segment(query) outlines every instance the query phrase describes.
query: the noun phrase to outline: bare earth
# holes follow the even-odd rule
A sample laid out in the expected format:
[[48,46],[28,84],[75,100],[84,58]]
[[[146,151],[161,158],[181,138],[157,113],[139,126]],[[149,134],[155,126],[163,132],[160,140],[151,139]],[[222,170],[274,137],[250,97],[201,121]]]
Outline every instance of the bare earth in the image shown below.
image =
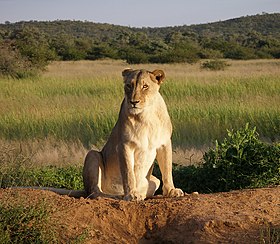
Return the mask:
[[236,191],[225,193],[190,195],[176,199],[158,197],[140,202],[129,202],[110,199],[99,199],[95,200],[85,199],[76,199],[65,196],[60,196],[52,192],[26,189],[0,189],[0,201],[16,202],[20,199],[24,199],[25,204],[33,204],[44,199],[51,208],[51,221],[59,225],[58,229],[62,243],[69,243],[69,240],[77,240],[77,236],[84,234],[86,243],[269,243],[261,240],[269,236],[269,230],[280,230],[280,187]]

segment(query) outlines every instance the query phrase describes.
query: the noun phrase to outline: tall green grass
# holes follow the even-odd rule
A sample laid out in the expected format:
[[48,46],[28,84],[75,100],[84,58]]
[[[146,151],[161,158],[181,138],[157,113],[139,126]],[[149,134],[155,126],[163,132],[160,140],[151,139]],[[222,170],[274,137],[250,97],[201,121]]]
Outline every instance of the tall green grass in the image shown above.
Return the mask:
[[[0,138],[7,140],[18,140],[46,138],[50,137],[68,141],[80,141],[87,147],[93,144],[99,146],[103,145],[116,121],[123,96],[123,88],[121,72],[126,66],[125,64],[107,62],[101,65],[95,62],[80,63],[56,63],[40,78],[15,80],[0,78]],[[260,136],[272,141],[279,140],[280,136],[280,78],[279,63],[264,61],[265,70],[260,71],[260,63],[237,62],[233,62],[227,71],[212,72],[199,70],[199,66],[181,65],[163,65],[163,69],[167,70],[167,81],[162,85],[161,92],[167,104],[174,125],[173,142],[174,146],[185,147],[207,145],[216,139],[224,138],[226,129],[238,129],[248,122],[253,126],[257,126]],[[247,64],[248,73],[245,68]]]
[[257,127],[262,137],[274,141],[279,139],[280,133],[280,79],[277,77],[270,78],[270,77],[247,78],[237,77],[239,78],[226,79],[222,78],[219,82],[209,83],[205,84],[188,80],[179,82],[174,81],[163,90],[163,94],[165,95],[165,99],[169,105],[171,115],[174,127],[174,140],[177,145],[196,145],[207,144],[215,138],[220,139],[226,135],[222,132],[228,129],[238,129],[248,122]]

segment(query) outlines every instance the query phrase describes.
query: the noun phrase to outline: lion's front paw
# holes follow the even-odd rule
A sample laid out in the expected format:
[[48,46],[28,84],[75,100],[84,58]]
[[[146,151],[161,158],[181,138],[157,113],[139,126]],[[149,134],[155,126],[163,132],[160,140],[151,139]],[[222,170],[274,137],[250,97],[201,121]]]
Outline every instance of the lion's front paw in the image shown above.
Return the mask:
[[138,193],[134,192],[133,192],[131,193],[130,193],[126,195],[125,195],[123,199],[126,201],[140,201],[145,199],[145,197]]
[[165,193],[164,196],[169,197],[180,197],[184,196],[184,192],[179,188],[174,188],[170,189],[167,193],[166,191],[166,195]]

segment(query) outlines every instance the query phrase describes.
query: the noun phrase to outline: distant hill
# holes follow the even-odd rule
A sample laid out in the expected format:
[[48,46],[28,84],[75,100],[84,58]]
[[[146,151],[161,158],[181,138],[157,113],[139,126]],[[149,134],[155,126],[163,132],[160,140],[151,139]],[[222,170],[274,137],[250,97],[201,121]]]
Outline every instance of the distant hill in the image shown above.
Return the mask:
[[50,60],[54,59],[69,60],[89,59],[91,60],[103,58],[122,59],[126,60],[130,63],[140,63],[155,62],[160,63],[187,62],[191,63],[203,58],[220,58],[243,59],[272,58],[280,58],[280,13],[273,14],[261,14],[205,24],[155,28],[134,28],[109,24],[94,23],[85,21],[72,21],[68,20],[46,21],[34,21],[0,24],[0,45],[5,46],[10,45],[5,49],[18,49],[21,54],[29,59],[37,60],[43,58]]
[[93,38],[93,40],[102,40],[111,39],[123,33],[132,33],[136,31],[131,28],[127,27],[114,25],[110,24],[105,24],[82,21],[60,20],[54,21],[29,21],[27,22],[23,21],[14,23],[4,24],[0,24],[0,31],[6,30],[11,31],[27,27],[28,28],[38,28],[42,32],[46,34],[52,38],[58,35],[67,35],[71,36],[75,38],[83,38],[85,37],[89,38]]
[[76,37],[85,37],[101,39],[106,39],[123,34],[139,33],[140,32],[147,34],[152,38],[164,37],[170,33],[175,32],[180,32],[187,35],[191,33],[197,36],[204,37],[219,36],[228,37],[236,35],[245,35],[251,32],[256,32],[265,36],[271,36],[276,38],[280,38],[280,13],[276,13],[272,14],[261,14],[237,18],[205,24],[192,25],[188,26],[188,25],[169,27],[152,28],[148,27],[140,28],[133,28],[109,24],[105,24],[82,21],[59,20],[55,21],[35,21],[10,23],[0,24],[0,30],[12,30],[24,27],[22,26],[34,27],[38,28],[52,37],[58,33],[64,33]]
[[256,15],[237,18],[227,20],[204,24],[193,25],[187,26],[187,25],[171,27],[155,28],[148,28],[153,32],[164,33],[172,31],[178,31],[184,33],[192,32],[199,36],[203,37],[216,36],[222,36],[226,38],[236,35],[245,35],[251,32],[256,32],[264,36],[271,36],[276,38],[280,38],[280,13],[268,14],[265,13]]

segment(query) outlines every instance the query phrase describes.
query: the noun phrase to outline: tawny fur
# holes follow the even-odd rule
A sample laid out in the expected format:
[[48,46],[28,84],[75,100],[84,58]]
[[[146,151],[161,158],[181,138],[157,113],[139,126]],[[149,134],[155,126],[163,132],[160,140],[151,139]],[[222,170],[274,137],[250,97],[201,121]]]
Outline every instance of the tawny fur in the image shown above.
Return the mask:
[[153,196],[159,186],[160,182],[156,177],[152,176],[152,172],[155,159],[157,160],[162,174],[163,188],[163,195],[173,197],[183,196],[182,190],[174,187],[172,176],[172,149],[171,142],[172,126],[165,102],[159,92],[160,85],[165,77],[164,72],[160,70],[153,71],[125,69],[123,72],[125,96],[121,106],[118,120],[107,142],[101,152],[92,150],[86,156],[83,173],[84,184],[87,195],[94,197],[100,196],[117,197],[123,196],[124,200],[141,200]]
[[156,70],[152,72],[145,70],[137,70],[127,69],[122,72],[124,80],[124,86],[125,96],[120,108],[119,117],[115,125],[107,142],[101,152],[92,150],[86,155],[83,171],[83,179],[85,191],[74,191],[52,188],[38,188],[45,190],[50,190],[60,194],[76,197],[88,197],[92,198],[101,197],[110,197],[128,200],[141,200],[152,197],[159,186],[161,182],[152,173],[155,159],[157,160],[162,174],[163,189],[163,196],[172,197],[179,197],[184,195],[182,190],[174,187],[172,176],[172,149],[171,142],[172,126],[165,102],[159,92],[159,88],[165,77],[163,70]]

